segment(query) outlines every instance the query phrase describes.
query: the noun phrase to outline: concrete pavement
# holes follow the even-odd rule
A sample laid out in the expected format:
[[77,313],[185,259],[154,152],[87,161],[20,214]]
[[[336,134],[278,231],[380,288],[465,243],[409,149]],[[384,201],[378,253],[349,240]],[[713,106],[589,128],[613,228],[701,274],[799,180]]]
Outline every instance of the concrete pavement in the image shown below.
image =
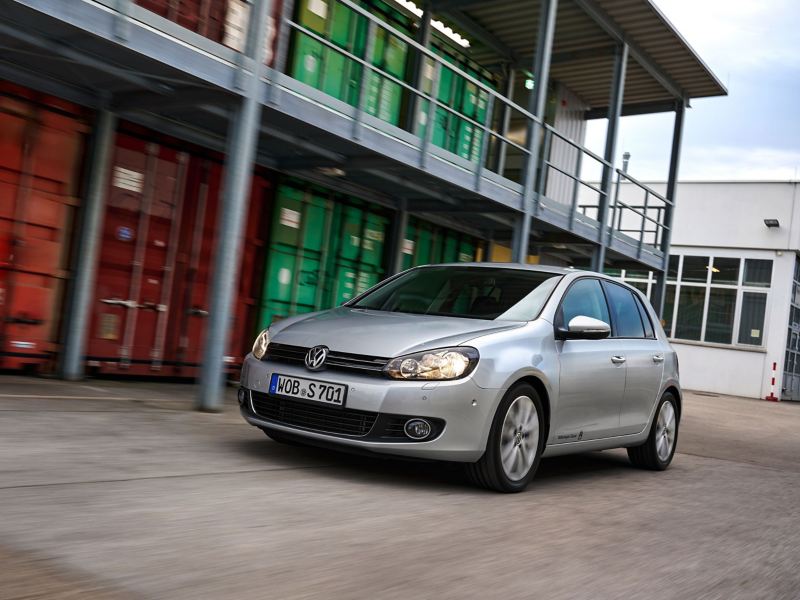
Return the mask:
[[472,489],[455,466],[366,458],[276,444],[239,419],[232,389],[222,415],[191,412],[191,385],[98,381],[75,383],[4,376],[0,378],[0,598],[494,598],[800,598],[800,405],[687,394],[678,450],[672,469],[660,474],[630,468],[623,450],[545,460],[533,486],[524,494],[507,496]]

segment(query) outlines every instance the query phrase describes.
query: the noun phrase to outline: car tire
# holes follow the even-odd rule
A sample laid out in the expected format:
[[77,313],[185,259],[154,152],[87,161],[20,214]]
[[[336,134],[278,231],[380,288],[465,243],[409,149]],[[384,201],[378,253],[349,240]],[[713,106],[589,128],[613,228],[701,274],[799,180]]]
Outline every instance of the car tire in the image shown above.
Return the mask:
[[283,434],[283,433],[272,430],[262,429],[265,435],[272,440],[279,443],[292,446],[305,446],[302,442],[297,441],[297,439],[290,435]]
[[667,392],[661,399],[656,409],[647,440],[641,445],[627,448],[627,453],[632,464],[637,467],[650,470],[662,471],[669,467],[674,455],[678,440],[679,420],[678,404],[674,394]]
[[499,492],[512,493],[523,491],[533,478],[540,462],[545,442],[545,432],[544,413],[541,399],[536,389],[528,384],[522,383],[511,387],[501,401],[495,413],[484,454],[478,462],[465,465],[468,478],[476,485]]

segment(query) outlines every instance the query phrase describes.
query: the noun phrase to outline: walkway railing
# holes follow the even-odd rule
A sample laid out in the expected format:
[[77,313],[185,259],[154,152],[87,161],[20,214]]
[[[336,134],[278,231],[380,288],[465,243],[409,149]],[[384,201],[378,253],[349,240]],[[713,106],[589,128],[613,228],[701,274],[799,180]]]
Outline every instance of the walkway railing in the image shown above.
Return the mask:
[[[544,204],[566,213],[570,231],[577,220],[595,223],[610,246],[618,233],[633,238],[638,258],[645,249],[657,250],[665,236],[664,214],[671,201],[629,175],[618,170],[613,193],[600,188],[598,173],[614,165],[541,120],[462,66],[455,64],[350,0],[327,0],[328,24],[337,6],[349,12],[365,29],[364,44],[349,43],[351,50],[329,39],[330,24],[323,34],[284,14],[278,27],[269,27],[269,64],[284,43],[283,53],[291,49],[292,56],[285,62],[284,75],[298,80],[293,60],[304,40],[322,48],[342,70],[344,96],[337,99],[352,108],[353,139],[376,119],[385,123],[382,131],[402,132],[401,140],[419,149],[419,166],[425,168],[431,157],[450,162],[473,175],[469,187],[479,191],[484,177],[521,191],[526,175],[523,167],[531,153],[533,130],[542,136],[535,177],[535,216]],[[146,7],[165,18],[148,17],[146,25],[162,30],[166,35],[175,35],[176,23],[217,43],[211,43],[193,34],[188,34],[200,50],[208,53],[211,46],[220,49],[215,54],[224,60],[242,50],[252,2],[239,0],[95,0],[126,18]],[[456,77],[473,97],[474,110],[466,112],[462,99],[453,106],[446,85]],[[379,52],[393,43],[405,53],[402,71],[392,72]],[[641,198],[634,200],[619,195],[622,182],[641,192]],[[609,204],[608,221],[602,228],[596,222],[602,202]],[[522,136],[503,133],[503,123],[514,122],[516,131],[526,131]],[[319,79],[315,101],[321,97],[333,99]],[[380,103],[393,105],[388,113]],[[418,65],[416,73],[408,65]],[[336,100],[324,101],[332,107]],[[461,144],[452,142],[462,136]],[[276,9],[281,3],[273,0]]]

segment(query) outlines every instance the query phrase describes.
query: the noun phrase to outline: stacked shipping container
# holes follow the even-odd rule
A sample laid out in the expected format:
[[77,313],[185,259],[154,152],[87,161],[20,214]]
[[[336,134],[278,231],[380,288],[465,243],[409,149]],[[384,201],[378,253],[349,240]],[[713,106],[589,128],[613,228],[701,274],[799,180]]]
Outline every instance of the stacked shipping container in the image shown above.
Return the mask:
[[[125,124],[117,136],[105,203],[105,216],[87,350],[89,369],[100,373],[179,376],[197,375],[208,307],[208,289],[222,181],[222,156]],[[53,368],[59,348],[60,322],[70,270],[70,252],[79,201],[88,113],[73,105],[0,81],[0,368]],[[385,275],[389,254],[386,244],[391,211],[367,202],[287,178],[274,190],[273,175],[258,169],[253,181],[230,350],[231,364],[239,361],[257,328],[285,317],[341,304],[379,281]],[[459,115],[482,122],[486,119],[486,95],[444,67],[438,97],[460,114],[437,109],[433,142],[471,161],[480,149],[480,132]],[[293,36],[289,64],[293,76],[352,105],[357,102],[361,66],[303,33]],[[223,44],[241,41],[245,7],[240,0],[136,0],[138,5]],[[296,22],[360,57],[366,52],[367,20],[334,0],[298,0]],[[421,264],[475,260],[479,241],[412,217],[403,242],[404,268]],[[400,85],[374,72],[368,81],[365,111],[396,126],[406,122],[409,99]],[[400,80],[410,81],[408,49],[403,41],[380,30],[374,45],[373,64]],[[413,35],[414,19],[381,0],[363,0],[362,5],[407,34]],[[490,83],[489,76],[440,39],[434,49],[449,61]],[[418,132],[425,134],[425,117],[417,119]],[[432,69],[422,67],[429,88]],[[420,114],[427,113],[426,103],[418,103]]]
[[59,322],[68,270],[71,233],[78,203],[80,172],[86,128],[84,111],[74,105],[15,86],[0,81],[0,368],[40,367],[50,364],[58,346]]
[[[89,364],[95,371],[132,374],[162,374],[176,376],[194,376],[199,365],[208,308],[209,270],[216,240],[214,236],[222,182],[222,158],[182,144],[157,143],[158,137],[147,131],[147,138],[118,133],[106,204],[106,215],[87,353]],[[244,243],[230,351],[231,362],[237,362],[247,345],[254,322],[260,280],[257,276],[259,259],[256,254],[264,245],[265,229],[262,225],[270,182],[258,171],[254,178],[246,238]]]

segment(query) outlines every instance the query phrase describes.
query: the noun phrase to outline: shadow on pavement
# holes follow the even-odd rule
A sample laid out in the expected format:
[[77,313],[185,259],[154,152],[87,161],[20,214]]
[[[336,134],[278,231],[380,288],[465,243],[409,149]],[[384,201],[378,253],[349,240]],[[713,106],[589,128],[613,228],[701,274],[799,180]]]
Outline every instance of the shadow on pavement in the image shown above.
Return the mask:
[[[460,463],[417,460],[377,455],[358,454],[311,446],[285,445],[265,438],[263,440],[255,439],[240,440],[235,443],[235,449],[252,457],[265,460],[265,464],[277,459],[290,468],[309,468],[315,470],[315,476],[341,479],[345,481],[437,491],[460,489],[464,491],[477,490],[469,482]],[[630,472],[632,468],[624,454],[605,451],[543,459],[535,478],[536,482],[578,483],[583,480],[603,475]]]

